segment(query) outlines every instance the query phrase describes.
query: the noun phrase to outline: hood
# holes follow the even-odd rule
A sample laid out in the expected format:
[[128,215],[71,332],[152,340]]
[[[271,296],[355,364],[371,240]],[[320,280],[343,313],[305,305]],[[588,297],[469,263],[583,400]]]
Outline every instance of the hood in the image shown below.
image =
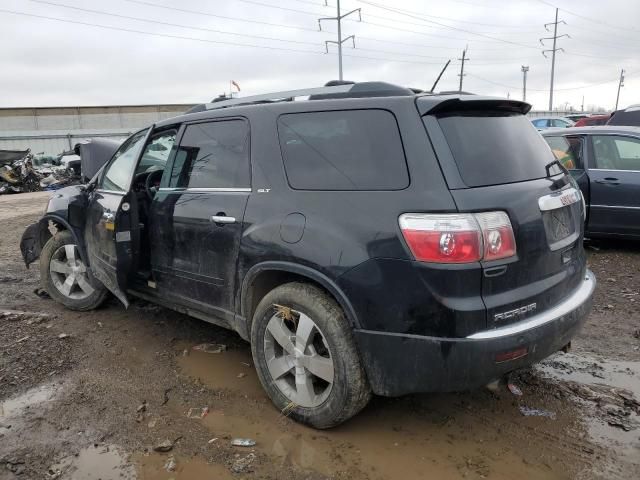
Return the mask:
[[77,144],[75,148],[76,153],[81,157],[81,174],[83,178],[90,179],[96,174],[104,164],[108,162],[122,143],[122,141],[109,139],[95,138],[85,143]]

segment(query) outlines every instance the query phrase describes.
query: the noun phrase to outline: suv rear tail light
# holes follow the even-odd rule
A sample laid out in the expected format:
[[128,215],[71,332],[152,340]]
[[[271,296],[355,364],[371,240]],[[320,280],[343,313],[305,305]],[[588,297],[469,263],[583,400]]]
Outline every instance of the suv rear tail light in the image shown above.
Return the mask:
[[516,246],[512,228],[508,215],[504,212],[485,212],[473,214],[402,214],[399,218],[399,225],[403,235],[415,259],[419,261],[441,263],[468,263],[483,260],[496,260],[510,257],[516,254]]

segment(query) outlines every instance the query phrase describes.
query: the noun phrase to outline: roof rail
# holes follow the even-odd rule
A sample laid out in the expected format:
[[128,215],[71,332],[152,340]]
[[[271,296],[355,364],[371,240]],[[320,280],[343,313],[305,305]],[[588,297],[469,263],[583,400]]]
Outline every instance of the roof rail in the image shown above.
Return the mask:
[[355,84],[342,85],[295,90],[271,93],[231,99],[223,101],[214,102],[205,104],[205,109],[209,110],[255,103],[277,101],[285,99],[291,99],[297,97],[317,95],[326,95],[344,93],[349,92]]

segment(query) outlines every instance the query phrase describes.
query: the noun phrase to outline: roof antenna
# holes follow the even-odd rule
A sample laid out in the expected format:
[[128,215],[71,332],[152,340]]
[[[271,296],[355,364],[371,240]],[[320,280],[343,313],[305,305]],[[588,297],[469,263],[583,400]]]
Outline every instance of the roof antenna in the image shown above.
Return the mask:
[[451,62],[450,58],[446,63],[438,76],[435,81],[429,93],[433,93],[437,85],[445,71]]

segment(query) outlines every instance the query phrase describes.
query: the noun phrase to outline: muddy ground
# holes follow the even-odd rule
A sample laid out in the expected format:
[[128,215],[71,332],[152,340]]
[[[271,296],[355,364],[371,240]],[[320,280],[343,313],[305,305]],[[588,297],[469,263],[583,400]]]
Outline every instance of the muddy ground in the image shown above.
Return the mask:
[[[316,431],[296,424],[275,410],[263,392],[253,369],[249,346],[234,333],[147,303],[135,302],[127,311],[114,299],[96,312],[75,313],[33,293],[39,286],[38,264],[26,271],[17,248],[24,227],[38,218],[47,194],[0,196],[0,479],[311,479],[513,479],[618,479],[640,478],[640,245],[608,242],[588,243],[589,263],[599,279],[594,311],[570,354],[557,354],[536,368],[513,375],[512,380],[524,395],[514,396],[506,387],[457,394],[415,395],[397,399],[375,398],[363,412],[347,424],[329,431]],[[227,351],[208,354],[192,348],[207,341],[227,345]],[[232,447],[231,439],[238,437],[255,439],[256,447]],[[170,452],[158,453],[152,449],[167,439],[172,445]]]

